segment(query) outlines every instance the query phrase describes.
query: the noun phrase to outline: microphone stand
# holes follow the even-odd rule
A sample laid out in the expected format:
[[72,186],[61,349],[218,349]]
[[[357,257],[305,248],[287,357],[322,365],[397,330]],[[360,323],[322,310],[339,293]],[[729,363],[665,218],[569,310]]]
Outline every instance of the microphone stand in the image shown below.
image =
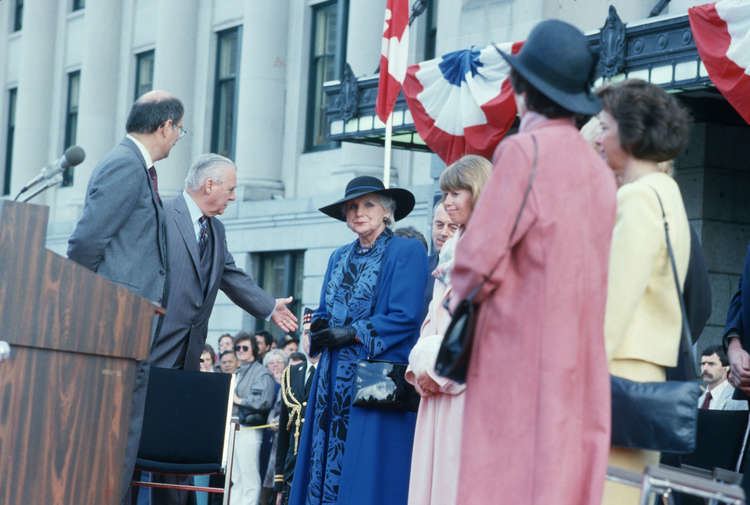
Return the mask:
[[54,186],[56,186],[62,183],[63,179],[62,174],[54,177],[51,181],[23,200],[24,203],[29,201],[41,193]]
[[18,201],[19,197],[35,186],[41,182],[45,181],[44,172],[43,170],[42,172],[33,178],[22,187],[13,200],[14,201]]

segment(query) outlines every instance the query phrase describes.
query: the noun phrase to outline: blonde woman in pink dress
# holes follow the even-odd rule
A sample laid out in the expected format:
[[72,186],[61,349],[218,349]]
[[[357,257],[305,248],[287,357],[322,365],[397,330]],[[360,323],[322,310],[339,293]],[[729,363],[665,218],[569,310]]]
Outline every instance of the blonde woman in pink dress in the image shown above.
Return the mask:
[[451,319],[443,304],[451,292],[450,279],[455,248],[463,228],[469,220],[475,204],[490,174],[492,166],[488,160],[479,156],[467,155],[458,160],[444,171],[440,179],[440,186],[444,196],[443,204],[452,222],[460,226],[459,230],[446,242],[441,251],[438,267],[433,274],[435,278],[433,296],[427,316],[422,326],[420,338],[410,354],[406,379],[414,385],[422,397],[418,413],[413,449],[409,493],[409,505],[452,505],[456,502],[461,436],[465,386],[453,382],[437,375],[434,370],[435,359],[445,330]]

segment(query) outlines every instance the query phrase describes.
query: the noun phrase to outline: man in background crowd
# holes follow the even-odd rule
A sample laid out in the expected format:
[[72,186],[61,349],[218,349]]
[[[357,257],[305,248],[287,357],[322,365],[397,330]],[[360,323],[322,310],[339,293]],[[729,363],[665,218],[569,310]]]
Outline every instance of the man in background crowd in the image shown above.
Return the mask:
[[[428,261],[428,266],[430,273],[436,269],[439,262],[439,255],[446,241],[452,237],[454,233],[458,230],[459,226],[453,223],[445,209],[444,205],[441,200],[434,208],[431,234],[433,249]],[[433,295],[434,282],[428,281],[426,291],[427,306]]]
[[258,352],[257,361],[262,362],[267,352],[272,349],[275,345],[274,339],[270,332],[263,330],[256,333],[255,336],[258,348]]
[[224,373],[231,374],[235,373],[239,365],[239,362],[235,353],[232,349],[221,353],[219,359],[220,371]]
[[748,410],[748,402],[743,400],[732,400],[735,390],[727,380],[729,365],[727,357],[722,346],[710,346],[701,353],[701,379],[706,387],[705,391],[699,398],[698,403],[699,409],[722,410]]

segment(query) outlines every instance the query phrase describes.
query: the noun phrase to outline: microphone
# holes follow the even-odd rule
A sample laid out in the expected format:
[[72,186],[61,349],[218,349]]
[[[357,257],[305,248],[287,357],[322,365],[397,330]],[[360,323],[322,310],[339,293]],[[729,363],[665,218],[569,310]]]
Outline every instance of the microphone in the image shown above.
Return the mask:
[[49,179],[63,172],[68,168],[73,167],[84,161],[86,155],[84,150],[79,146],[75,145],[68,148],[58,160],[42,169],[39,174],[29,181],[19,192],[14,199],[16,200],[24,193],[34,186],[41,182]]

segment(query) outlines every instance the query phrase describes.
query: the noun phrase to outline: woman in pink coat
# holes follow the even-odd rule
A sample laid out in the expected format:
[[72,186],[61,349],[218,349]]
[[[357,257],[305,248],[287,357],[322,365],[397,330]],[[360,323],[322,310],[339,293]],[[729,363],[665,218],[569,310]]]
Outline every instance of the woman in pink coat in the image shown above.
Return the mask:
[[406,377],[416,388],[422,397],[417,417],[412,458],[409,491],[409,505],[455,505],[458,477],[457,463],[460,453],[460,448],[465,386],[436,375],[434,368],[437,353],[450,317],[443,305],[451,290],[450,278],[456,244],[491,173],[492,165],[485,158],[474,155],[467,155],[455,162],[441,174],[440,183],[444,206],[452,222],[460,227],[456,234],[447,241],[440,252],[440,261],[435,273],[433,297],[417,343],[411,352]]
[[452,282],[452,307],[481,284],[477,300],[481,303],[466,385],[458,497],[457,504],[600,505],[610,439],[610,392],[603,334],[609,252],[616,207],[615,182],[611,172],[574,126],[574,114],[592,115],[600,110],[600,102],[589,91],[595,63],[584,35],[573,25],[550,19],[535,26],[518,56],[503,55],[512,67],[511,79],[521,120],[519,133],[504,140],[495,152],[494,169],[456,251]]

